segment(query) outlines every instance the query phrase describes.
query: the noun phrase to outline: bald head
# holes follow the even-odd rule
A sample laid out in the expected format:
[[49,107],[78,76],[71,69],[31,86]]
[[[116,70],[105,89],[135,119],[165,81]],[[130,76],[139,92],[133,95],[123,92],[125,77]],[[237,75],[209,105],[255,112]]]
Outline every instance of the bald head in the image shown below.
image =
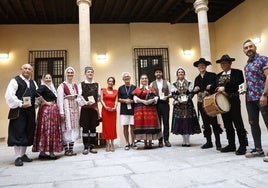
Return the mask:
[[30,79],[30,78],[32,74],[32,70],[33,72],[32,66],[29,64],[24,64],[24,66],[23,64],[21,68],[22,74],[22,76],[26,78],[26,79]]

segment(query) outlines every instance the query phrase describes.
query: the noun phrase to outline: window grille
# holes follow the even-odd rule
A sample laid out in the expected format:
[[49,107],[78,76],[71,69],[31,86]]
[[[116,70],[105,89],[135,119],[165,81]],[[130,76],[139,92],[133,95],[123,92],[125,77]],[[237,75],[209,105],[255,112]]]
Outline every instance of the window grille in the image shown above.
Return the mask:
[[169,59],[168,49],[166,48],[134,48],[134,60],[135,79],[136,85],[139,85],[139,79],[141,74],[147,74],[149,79],[149,83],[155,80],[154,72],[154,68],[159,67],[163,68],[163,75],[164,79],[170,80]]
[[28,62],[33,66],[34,72],[34,77],[35,81],[39,84],[41,83],[42,75],[46,73],[47,73],[51,74],[55,87],[58,87],[60,83],[64,81],[64,72],[67,62],[67,51],[65,50],[40,50],[36,51],[29,51],[29,57]]

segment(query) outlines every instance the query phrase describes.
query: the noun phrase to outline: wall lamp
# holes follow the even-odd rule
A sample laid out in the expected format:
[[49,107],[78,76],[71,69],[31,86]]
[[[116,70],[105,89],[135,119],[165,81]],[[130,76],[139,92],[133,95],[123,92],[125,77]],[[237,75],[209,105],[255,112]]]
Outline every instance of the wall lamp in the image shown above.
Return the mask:
[[253,39],[253,43],[256,44],[260,44],[261,42],[261,37],[257,37]]
[[6,53],[0,52],[0,60],[5,60],[9,59],[9,53]]
[[102,62],[106,62],[108,59],[107,55],[105,54],[97,54],[97,58],[96,56],[97,61]]
[[183,52],[184,56],[191,56],[192,55],[192,51],[190,50],[184,50]]

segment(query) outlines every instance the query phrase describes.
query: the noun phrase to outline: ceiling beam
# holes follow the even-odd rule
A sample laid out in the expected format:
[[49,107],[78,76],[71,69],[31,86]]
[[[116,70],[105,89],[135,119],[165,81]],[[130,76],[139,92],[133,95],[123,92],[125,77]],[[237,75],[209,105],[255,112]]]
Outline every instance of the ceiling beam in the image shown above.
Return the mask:
[[57,15],[58,15],[57,11],[56,4],[55,0],[53,1],[51,1],[51,5],[50,3],[51,7],[49,7],[51,11],[49,12],[51,12],[51,16],[53,16],[53,19],[51,20],[55,20],[52,22],[56,23],[60,23],[59,22]]
[[194,10],[194,7],[189,7],[185,9],[184,12],[181,13],[177,16],[179,17],[174,18],[171,22],[171,24],[175,24],[180,22],[188,13]]
[[104,2],[104,6],[102,7],[104,7],[101,12],[102,12],[99,18],[99,20],[103,20],[103,22],[107,22],[107,18],[108,19],[110,18],[108,17],[110,14],[111,13],[114,2],[114,0],[105,0]]
[[145,16],[146,20],[153,18],[155,16],[156,16],[158,20],[161,16],[162,19],[163,17],[160,13],[160,11],[164,5],[165,5],[167,1],[159,0],[157,0],[157,1],[148,12],[146,18]]
[[143,4],[142,5],[142,6],[137,13],[136,16],[137,19],[144,19],[148,13],[148,12],[152,6],[153,5],[154,5],[156,0],[152,2],[153,1],[148,0],[146,2],[145,0]]
[[3,7],[2,3],[1,5],[2,2],[0,1],[0,17],[3,18],[3,20],[1,19],[0,23],[1,22],[2,23],[4,23],[4,19],[6,20],[8,17],[7,13]]
[[125,5],[122,9],[120,16],[119,15],[120,20],[126,20],[126,22],[129,22],[128,16],[129,14],[129,10],[131,10],[135,5],[136,4],[135,1],[133,1],[125,0],[124,3],[125,1]]
[[4,7],[4,8],[6,11],[7,16],[7,20],[12,19],[13,19],[14,24],[15,23],[19,23],[18,17],[19,18],[16,13],[16,12],[13,7],[10,1],[6,0],[0,0],[3,1]]
[[129,21],[132,22],[139,22],[142,20],[138,20],[136,15],[138,14],[140,10],[143,6],[144,1],[142,0],[137,0],[134,6],[131,10],[131,13],[129,15]]
[[119,19],[117,18],[119,17],[121,13],[119,12],[122,12],[123,7],[125,6],[125,2],[126,2],[125,0],[121,1],[123,0],[116,0],[112,8],[112,11],[110,15],[110,18],[114,19],[115,18]]
[[17,11],[18,9],[18,12],[20,13],[21,19],[22,17],[24,21],[28,20],[28,16],[26,15],[25,10],[23,6],[21,1],[19,0],[14,0],[13,6],[14,6]]

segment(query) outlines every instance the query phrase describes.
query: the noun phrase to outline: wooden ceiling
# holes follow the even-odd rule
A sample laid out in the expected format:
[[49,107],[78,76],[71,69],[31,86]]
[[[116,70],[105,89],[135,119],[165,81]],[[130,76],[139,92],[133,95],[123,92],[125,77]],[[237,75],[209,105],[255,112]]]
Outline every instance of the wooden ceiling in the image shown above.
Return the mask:
[[[92,0],[92,5],[90,9],[91,18],[91,23],[121,23],[142,22],[169,23],[173,24],[180,23],[197,23],[197,15],[194,11],[193,4],[194,0]],[[0,0],[0,24],[78,24],[78,7],[75,0]],[[209,0],[208,22],[214,22],[226,14],[244,1],[245,0]]]

